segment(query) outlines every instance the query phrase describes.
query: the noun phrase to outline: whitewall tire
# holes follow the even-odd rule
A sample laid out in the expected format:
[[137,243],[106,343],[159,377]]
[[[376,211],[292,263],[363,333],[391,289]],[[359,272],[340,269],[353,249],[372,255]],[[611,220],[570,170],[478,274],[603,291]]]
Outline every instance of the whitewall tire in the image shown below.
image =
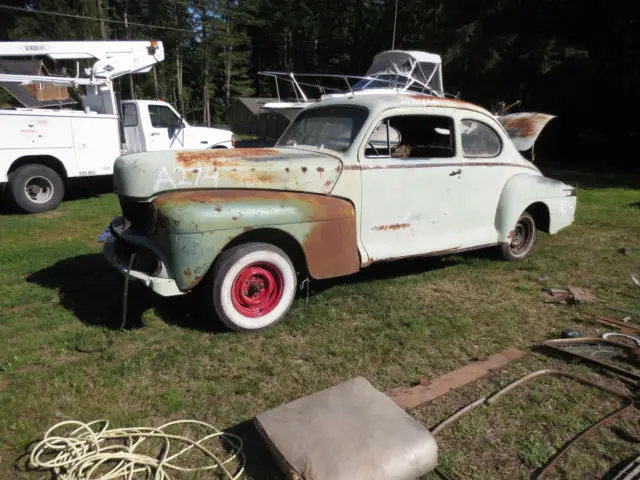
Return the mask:
[[263,330],[272,326],[285,316],[291,305],[295,296],[297,281],[296,271],[291,261],[284,251],[270,244],[262,243],[247,243],[232,248],[222,253],[215,265],[212,274],[213,278],[212,301],[216,315],[230,329],[242,332],[253,332]]

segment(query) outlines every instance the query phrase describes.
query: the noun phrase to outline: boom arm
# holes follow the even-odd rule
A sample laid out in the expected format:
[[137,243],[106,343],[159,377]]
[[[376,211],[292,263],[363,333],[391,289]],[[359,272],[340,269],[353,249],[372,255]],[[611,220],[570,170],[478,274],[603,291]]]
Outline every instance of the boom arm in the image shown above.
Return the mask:
[[148,72],[155,64],[164,60],[164,49],[161,41],[112,41],[92,42],[0,42],[0,57],[7,57],[44,56],[56,60],[72,60],[95,59],[95,63],[83,72],[78,71],[76,77],[41,76],[0,74],[0,81],[21,83],[21,84],[38,82],[53,83],[61,85],[95,85],[109,82],[115,78],[128,74]]

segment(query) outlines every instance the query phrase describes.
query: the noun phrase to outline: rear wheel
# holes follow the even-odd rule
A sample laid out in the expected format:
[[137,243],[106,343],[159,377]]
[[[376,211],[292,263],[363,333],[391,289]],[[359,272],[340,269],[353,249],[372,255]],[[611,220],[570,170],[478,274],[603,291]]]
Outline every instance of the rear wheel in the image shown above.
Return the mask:
[[8,188],[8,192],[15,204],[22,210],[29,213],[36,213],[48,211],[56,208],[60,203],[64,196],[64,184],[59,174],[54,170],[46,166],[37,164],[31,164],[20,167],[9,175]]
[[506,260],[513,261],[523,259],[529,255],[533,249],[536,241],[536,225],[533,217],[528,212],[524,212],[518,219],[514,228],[510,241],[501,246],[502,255]]
[[293,301],[296,292],[297,278],[295,268],[286,253],[271,244],[261,243],[247,243],[232,248],[222,253],[213,270],[212,302],[216,315],[230,329],[242,332],[260,331],[272,326],[285,316]]

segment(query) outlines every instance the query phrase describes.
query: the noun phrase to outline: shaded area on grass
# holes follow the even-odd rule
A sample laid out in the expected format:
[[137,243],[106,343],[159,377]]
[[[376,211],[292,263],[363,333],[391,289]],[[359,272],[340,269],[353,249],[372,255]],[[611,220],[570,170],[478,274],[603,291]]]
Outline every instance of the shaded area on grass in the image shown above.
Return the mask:
[[[59,289],[60,304],[72,312],[82,322],[88,325],[101,326],[110,329],[117,329],[121,326],[122,316],[123,278],[106,260],[102,254],[87,254],[61,260],[53,265],[29,275],[26,279],[28,283],[35,283],[46,288]],[[142,326],[142,314],[153,304],[147,289],[135,282],[129,282],[129,299],[127,311],[127,324],[129,328]]]
[[[231,433],[240,437],[243,442],[243,453],[246,459],[245,468],[245,472],[248,478],[254,479],[277,480],[288,478],[280,469],[273,456],[266,445],[257,429],[253,420],[247,420],[224,430],[226,432]],[[230,453],[233,450],[229,449]]]
[[[124,277],[111,266],[101,253],[82,255],[65,259],[28,276],[26,281],[47,288],[59,290],[60,304],[75,315],[84,324],[118,330],[122,322]],[[208,304],[205,289],[210,287],[206,283],[185,295],[173,297],[162,297],[155,294],[138,281],[131,279],[129,284],[126,329],[143,327],[143,315],[148,310],[154,308],[157,315],[168,324],[190,329],[218,333],[227,331],[214,316]],[[464,258],[477,257],[491,257],[496,254],[490,250],[456,256],[415,258],[374,264],[351,276],[312,282],[308,292],[303,286],[298,293],[300,297],[317,295],[338,285],[365,283],[375,280],[384,280],[438,270],[466,262]]]

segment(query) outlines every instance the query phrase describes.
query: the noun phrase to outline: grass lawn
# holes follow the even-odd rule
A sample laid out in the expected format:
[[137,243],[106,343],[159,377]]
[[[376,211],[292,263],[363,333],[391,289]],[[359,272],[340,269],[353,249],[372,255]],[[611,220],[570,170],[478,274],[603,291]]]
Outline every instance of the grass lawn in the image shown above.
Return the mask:
[[[14,470],[16,458],[51,425],[69,419],[88,421],[105,418],[114,426],[156,426],[174,419],[195,418],[244,436],[249,478],[279,478],[249,421],[257,413],[361,374],[380,390],[414,384],[422,377],[432,378],[511,346],[529,351],[525,358],[481,381],[455,391],[412,414],[430,428],[467,403],[534,369],[560,368],[621,387],[618,380],[585,365],[550,356],[532,348],[543,340],[559,337],[562,330],[573,327],[586,335],[601,335],[607,328],[577,320],[576,311],[622,317],[598,304],[572,306],[543,304],[541,288],[571,285],[592,288],[596,295],[622,308],[640,311],[640,289],[630,281],[630,272],[640,273],[640,253],[624,255],[616,251],[623,246],[640,246],[640,192],[637,180],[581,176],[564,172],[564,176],[579,184],[577,221],[572,227],[554,236],[540,234],[533,256],[520,263],[502,262],[485,253],[375,265],[345,280],[312,284],[310,296],[297,300],[286,320],[262,334],[244,335],[222,331],[214,321],[193,313],[195,298],[161,299],[134,283],[130,289],[129,330],[119,332],[123,278],[107,264],[95,239],[118,210],[116,197],[110,193],[66,202],[55,211],[37,215],[2,215],[0,224],[0,478],[49,479],[45,474]],[[567,381],[542,377],[504,397],[494,407],[477,409],[438,435],[441,469],[460,478],[527,478],[568,440],[620,403],[615,398]],[[634,413],[603,428],[564,458],[548,478],[600,478],[614,466],[635,457],[640,446],[640,416]],[[99,347],[112,339],[112,347],[91,354],[77,351]]]

